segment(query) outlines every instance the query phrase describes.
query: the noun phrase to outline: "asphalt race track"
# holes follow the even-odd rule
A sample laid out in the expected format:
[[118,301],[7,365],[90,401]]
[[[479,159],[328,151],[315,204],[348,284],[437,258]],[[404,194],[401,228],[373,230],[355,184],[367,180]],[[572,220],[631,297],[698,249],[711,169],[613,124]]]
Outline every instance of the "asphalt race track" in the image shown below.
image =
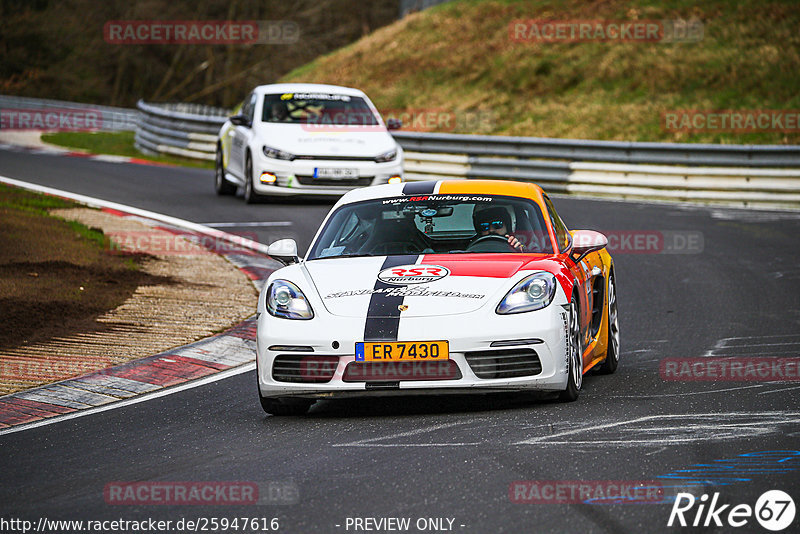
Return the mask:
[[[685,491],[697,498],[719,492],[718,505],[732,505],[718,517],[725,523],[734,504],[754,506],[762,492],[778,489],[800,499],[800,384],[797,369],[787,368],[785,381],[668,379],[661,366],[680,358],[797,358],[800,354],[800,214],[556,198],[556,205],[570,229],[591,228],[619,236],[623,247],[636,232],[663,237],[656,248],[615,251],[623,355],[616,375],[587,375],[579,401],[568,404],[516,395],[355,400],[316,403],[307,417],[266,417],[257,402],[253,371],[127,407],[0,436],[0,518],[93,520],[133,519],[279,518],[279,532],[357,532],[355,518],[410,518],[412,533],[421,518],[427,531],[484,532],[729,532],[732,527],[667,527],[674,495]],[[0,175],[118,202],[203,223],[283,223],[279,226],[224,226],[226,232],[253,232],[261,243],[293,236],[304,251],[332,202],[300,202],[245,205],[241,198],[217,197],[213,192],[211,171],[100,162],[0,150]],[[229,505],[109,505],[103,495],[108,484],[134,481],[245,481],[257,484],[266,498],[271,487],[281,504]],[[658,499],[620,503],[556,498],[547,503],[515,502],[520,488],[545,488],[549,481],[576,481],[597,487],[598,481],[657,481],[661,486]],[[753,516],[736,532],[766,532]],[[685,514],[688,522],[694,521],[697,505]]]

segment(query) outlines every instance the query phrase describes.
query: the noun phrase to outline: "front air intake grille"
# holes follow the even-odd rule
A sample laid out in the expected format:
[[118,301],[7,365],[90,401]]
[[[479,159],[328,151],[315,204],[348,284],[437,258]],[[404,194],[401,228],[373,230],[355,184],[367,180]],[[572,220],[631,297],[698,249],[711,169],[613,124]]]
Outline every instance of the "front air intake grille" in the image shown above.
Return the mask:
[[376,383],[408,381],[456,380],[463,378],[455,360],[441,360],[439,361],[399,361],[377,362],[352,362],[347,365],[343,378],[343,382],[372,382]]
[[485,379],[510,378],[536,375],[540,373],[542,369],[541,362],[535,350],[526,348],[515,348],[515,349],[480,351],[466,352],[465,357],[471,369],[478,378]]
[[308,186],[333,187],[343,187],[368,186],[372,184],[374,178],[373,176],[354,178],[356,179],[336,179],[314,178],[313,176],[301,175],[296,175],[297,180],[301,185]]
[[375,156],[347,156],[319,155],[297,155],[294,160],[318,160],[341,161],[375,161]]
[[272,376],[274,380],[283,382],[304,383],[320,383],[329,382],[333,377],[338,365],[339,356],[325,356],[294,354],[282,354],[275,357],[272,369]]

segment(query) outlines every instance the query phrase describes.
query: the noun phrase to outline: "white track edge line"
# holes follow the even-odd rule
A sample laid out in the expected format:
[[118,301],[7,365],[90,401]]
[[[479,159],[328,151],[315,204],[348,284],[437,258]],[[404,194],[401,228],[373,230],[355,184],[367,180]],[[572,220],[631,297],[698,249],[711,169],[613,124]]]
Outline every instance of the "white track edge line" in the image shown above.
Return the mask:
[[[0,182],[32,191],[49,194],[73,200],[94,207],[103,207],[117,210],[176,226],[226,239],[246,248],[260,252],[266,253],[267,247],[262,244],[185,220],[117,203],[18,180],[0,175]],[[138,403],[203,385],[248,371],[255,368],[254,361],[235,368],[219,372],[204,378],[177,386],[137,395],[131,398],[93,408],[84,409],[73,413],[56,416],[32,423],[19,425],[0,430],[0,436],[72,419]]]
[[195,223],[174,217],[118,203],[104,200],[18,180],[0,175],[0,182],[33,191],[53,195],[72,200],[94,207],[114,209],[154,220],[192,231],[199,232],[228,241],[249,249],[266,254],[268,247],[258,242],[218,230],[201,224]]
[[36,428],[81,417],[95,414],[151,400],[189,389],[201,386],[251,371],[255,368],[255,362],[253,361],[200,379],[142,394],[129,398],[103,405],[53,417],[30,423],[15,426],[0,430],[0,436]]

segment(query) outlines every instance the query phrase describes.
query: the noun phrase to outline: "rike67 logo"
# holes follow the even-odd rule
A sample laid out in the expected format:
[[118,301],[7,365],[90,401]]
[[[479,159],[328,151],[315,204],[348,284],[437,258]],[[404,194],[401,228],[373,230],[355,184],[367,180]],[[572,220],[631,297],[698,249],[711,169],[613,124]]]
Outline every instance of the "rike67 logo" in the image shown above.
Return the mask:
[[729,527],[737,528],[746,525],[754,516],[759,524],[764,528],[771,531],[782,531],[791,525],[796,514],[795,504],[791,496],[780,490],[771,490],[762,494],[757,500],[754,507],[747,504],[739,504],[735,505],[719,503],[720,492],[715,492],[710,499],[708,494],[703,494],[699,499],[689,493],[677,493],[667,524],[668,527],[675,526],[707,527],[712,526],[722,527],[725,521]]
[[406,285],[428,283],[441,279],[449,275],[450,271],[445,267],[433,265],[415,265],[404,265],[385,269],[379,273],[378,278],[382,282],[393,285]]

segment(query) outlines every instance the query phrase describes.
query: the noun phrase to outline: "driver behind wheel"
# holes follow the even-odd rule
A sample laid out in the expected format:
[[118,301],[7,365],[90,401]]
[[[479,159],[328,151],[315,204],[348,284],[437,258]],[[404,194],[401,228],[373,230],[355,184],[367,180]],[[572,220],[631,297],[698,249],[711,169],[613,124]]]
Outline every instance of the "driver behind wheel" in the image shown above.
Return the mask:
[[473,214],[473,222],[477,234],[476,239],[489,235],[496,235],[507,238],[508,244],[513,248],[523,251],[523,245],[511,232],[513,231],[510,214],[504,207],[491,207],[480,211],[476,210]]

